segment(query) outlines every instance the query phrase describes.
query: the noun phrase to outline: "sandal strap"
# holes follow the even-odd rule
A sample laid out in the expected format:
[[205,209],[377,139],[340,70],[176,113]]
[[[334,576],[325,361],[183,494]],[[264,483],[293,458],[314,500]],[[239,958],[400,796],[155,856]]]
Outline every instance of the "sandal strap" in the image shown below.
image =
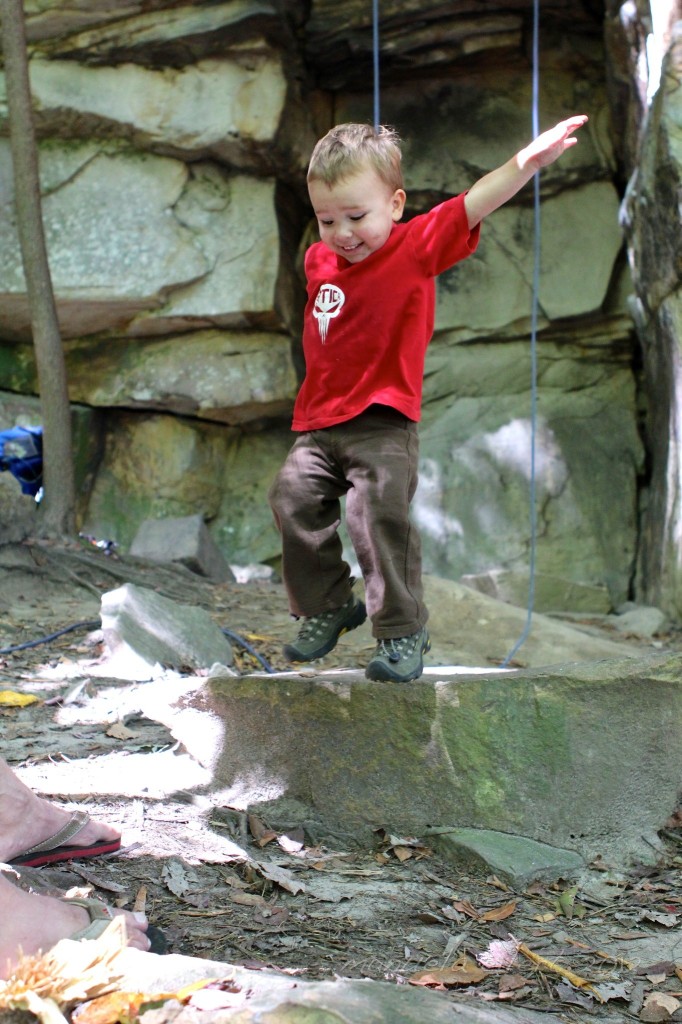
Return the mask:
[[90,818],[86,811],[74,811],[67,823],[54,835],[43,841],[22,852],[22,856],[52,850],[58,847],[65,845],[85,827]]
[[108,927],[114,919],[114,913],[108,905],[97,899],[81,897],[62,897],[60,901],[83,907],[88,912],[89,922],[87,926],[68,937],[73,941],[91,940],[99,938]]

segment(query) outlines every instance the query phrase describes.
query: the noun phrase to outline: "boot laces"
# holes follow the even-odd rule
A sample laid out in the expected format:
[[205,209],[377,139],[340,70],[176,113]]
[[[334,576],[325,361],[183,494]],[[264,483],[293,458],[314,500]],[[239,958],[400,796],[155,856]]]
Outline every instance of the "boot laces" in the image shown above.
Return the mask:
[[312,638],[320,629],[324,628],[334,615],[335,611],[322,612],[317,615],[305,618],[299,630],[298,635],[298,640],[306,640]]
[[418,634],[414,636],[410,636],[398,638],[379,639],[379,649],[378,654],[385,657],[393,664],[398,663],[403,655],[411,653],[410,646]]

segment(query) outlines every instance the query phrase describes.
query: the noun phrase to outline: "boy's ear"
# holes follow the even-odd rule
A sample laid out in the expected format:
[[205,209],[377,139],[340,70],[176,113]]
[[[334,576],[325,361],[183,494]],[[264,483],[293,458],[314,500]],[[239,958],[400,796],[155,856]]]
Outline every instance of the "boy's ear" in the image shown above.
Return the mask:
[[403,214],[406,201],[406,192],[402,189],[397,189],[392,196],[392,219],[396,222],[400,220]]

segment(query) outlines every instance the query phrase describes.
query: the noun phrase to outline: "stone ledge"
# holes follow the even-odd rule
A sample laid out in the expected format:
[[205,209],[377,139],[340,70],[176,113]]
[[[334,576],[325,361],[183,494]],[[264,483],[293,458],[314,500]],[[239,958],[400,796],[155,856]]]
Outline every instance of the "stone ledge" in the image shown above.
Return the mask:
[[199,719],[207,715],[217,726],[213,746],[205,740],[209,730],[183,729],[183,712],[171,713],[170,727],[192,755],[213,772],[213,787],[230,806],[249,807],[284,825],[292,803],[310,809],[310,817],[333,828],[341,826],[364,840],[379,824],[416,835],[439,825],[501,831],[567,850],[586,858],[651,858],[657,830],[676,805],[682,769],[682,692],[680,655],[654,655],[646,658],[570,664],[541,670],[475,673],[440,666],[413,684],[370,683],[358,672],[314,672],[215,678],[182,700],[182,709],[196,705]]

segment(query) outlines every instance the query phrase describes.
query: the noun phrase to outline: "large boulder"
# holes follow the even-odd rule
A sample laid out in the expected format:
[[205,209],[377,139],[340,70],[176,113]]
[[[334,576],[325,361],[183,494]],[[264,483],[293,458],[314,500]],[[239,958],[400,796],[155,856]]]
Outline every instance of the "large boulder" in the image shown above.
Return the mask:
[[[199,164],[189,167],[175,159],[137,153],[124,144],[66,141],[44,146],[41,153],[41,180],[44,191],[43,214],[53,281],[62,334],[67,337],[126,327],[133,333],[161,333],[181,327],[189,316],[195,326],[198,317],[205,324],[242,326],[256,315],[277,324],[273,310],[278,264],[277,227],[273,203],[274,183],[237,175],[232,178],[214,166]],[[29,316],[15,222],[8,141],[0,139],[0,206],[5,212],[7,231],[0,253],[0,331],[11,338],[29,338]],[[233,273],[237,262],[241,273]]]
[[8,471],[0,472],[0,546],[7,544],[18,543],[29,537],[35,529],[37,513],[36,503],[33,497],[23,494],[19,481]]
[[118,339],[114,344],[101,345],[91,341],[73,343],[66,349],[71,398],[94,406],[153,409],[235,425],[291,412],[297,385],[289,338],[285,334],[241,331],[196,330],[188,334],[174,335],[158,340]]
[[231,430],[170,416],[135,416],[129,413],[120,415],[110,423],[105,439],[105,456],[95,479],[84,530],[100,538],[112,539],[126,547],[131,543],[139,526],[144,520],[200,514],[209,522],[216,515],[221,503],[221,475],[231,440]]
[[208,522],[212,537],[230,563],[242,564],[277,559],[281,545],[267,500],[267,492],[293,440],[289,428],[244,434],[235,429],[164,414],[138,416],[122,412],[110,418],[104,455],[94,482],[84,530],[98,537],[112,539],[127,549],[144,520],[200,514]]
[[42,129],[57,132],[77,116],[94,137],[116,127],[118,137],[132,139],[146,148],[161,147],[178,155],[214,153],[236,167],[253,169],[264,163],[263,156],[258,158],[258,147],[267,148],[276,134],[286,98],[286,82],[280,60],[272,56],[252,60],[247,67],[235,61],[207,60],[181,68],[152,69],[133,64],[95,66],[69,61],[34,59],[30,64],[31,86],[38,121]]

